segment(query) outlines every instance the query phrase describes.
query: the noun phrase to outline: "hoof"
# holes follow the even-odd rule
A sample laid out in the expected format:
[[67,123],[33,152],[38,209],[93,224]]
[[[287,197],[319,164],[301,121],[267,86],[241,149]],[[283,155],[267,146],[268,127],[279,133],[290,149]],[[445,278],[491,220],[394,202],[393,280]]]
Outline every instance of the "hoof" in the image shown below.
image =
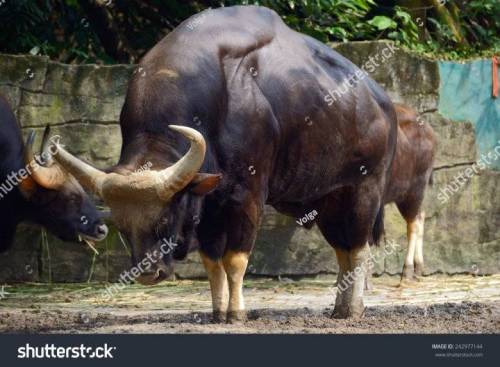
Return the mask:
[[226,312],[222,311],[213,311],[212,322],[215,323],[224,323],[226,320]]
[[410,266],[404,265],[401,278],[401,282],[403,282],[405,280],[413,280],[414,278],[414,271],[413,266]]
[[419,277],[422,277],[423,275],[424,270],[423,265],[424,264],[415,264],[415,275]]
[[370,291],[373,290],[373,286],[371,280],[366,279],[365,282],[365,289],[366,291]]
[[356,319],[363,318],[365,309],[363,305],[362,304],[360,305],[348,307],[346,306],[335,306],[332,316],[332,318],[341,319],[348,319],[346,318]]
[[247,316],[246,311],[242,310],[244,311],[229,311],[227,315],[227,323],[233,324],[242,323],[246,321],[247,320]]
[[416,276],[416,274],[413,280],[416,283],[423,282],[424,280],[424,278],[420,276]]
[[337,319],[344,319],[348,317],[348,308],[343,306],[337,305],[336,305],[332,314],[331,317]]

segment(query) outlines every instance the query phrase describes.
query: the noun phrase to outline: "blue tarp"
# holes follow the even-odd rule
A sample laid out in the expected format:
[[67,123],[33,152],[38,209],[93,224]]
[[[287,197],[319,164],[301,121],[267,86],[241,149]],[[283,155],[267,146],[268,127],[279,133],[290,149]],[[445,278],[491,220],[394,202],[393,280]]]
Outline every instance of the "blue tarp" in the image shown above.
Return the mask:
[[[492,99],[492,59],[487,60],[479,60],[463,64],[452,62],[439,62],[440,78],[440,89],[439,112],[448,119],[460,121],[470,121],[474,125],[476,136],[476,144],[478,148],[478,159],[482,154],[486,155],[500,145],[500,98]],[[500,171],[500,158],[492,163],[492,168]]]

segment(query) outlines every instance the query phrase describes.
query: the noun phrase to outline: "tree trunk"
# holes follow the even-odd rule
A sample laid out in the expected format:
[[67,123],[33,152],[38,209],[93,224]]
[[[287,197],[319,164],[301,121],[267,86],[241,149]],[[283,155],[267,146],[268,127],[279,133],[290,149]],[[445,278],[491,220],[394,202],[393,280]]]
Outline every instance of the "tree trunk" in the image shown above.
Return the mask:
[[434,10],[438,15],[441,21],[442,22],[448,25],[454,36],[457,42],[462,45],[468,45],[467,39],[463,35],[462,28],[460,24],[458,19],[455,19],[447,8],[446,3],[442,5],[441,0],[428,0],[429,5],[434,6]]

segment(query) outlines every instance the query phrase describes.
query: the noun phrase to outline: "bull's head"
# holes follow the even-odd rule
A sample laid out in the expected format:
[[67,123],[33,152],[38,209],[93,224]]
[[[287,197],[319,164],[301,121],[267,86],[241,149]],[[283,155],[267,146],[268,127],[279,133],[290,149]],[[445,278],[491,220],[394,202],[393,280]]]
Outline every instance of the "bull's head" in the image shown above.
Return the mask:
[[[179,233],[191,224],[197,220],[191,217],[186,221],[183,217],[185,213],[169,210],[169,207],[177,205],[187,197],[183,193],[201,196],[215,188],[221,179],[221,175],[197,173],[204,162],[206,146],[203,136],[197,131],[189,127],[171,125],[170,128],[184,135],[191,143],[189,151],[177,162],[161,170],[131,171],[105,173],[81,161],[60,147],[55,159],[83,185],[86,189],[95,193],[110,207],[112,220],[118,228],[132,244],[132,265],[139,267],[140,276],[136,279],[143,284],[154,284],[168,277],[171,271],[170,261],[176,252],[188,252],[184,249],[188,244],[183,244],[183,249],[176,248]],[[173,234],[175,241],[169,243]],[[189,190],[183,190],[189,185]]]
[[[75,241],[80,238],[89,241],[99,241],[104,239],[108,232],[106,225],[102,223],[101,216],[92,201],[75,178],[64,170],[55,162],[51,158],[51,148],[48,137],[49,129],[47,128],[43,137],[41,154],[36,158],[32,148],[35,137],[35,133],[31,130],[24,149],[25,162],[30,172],[20,183],[19,190],[31,206],[28,212],[29,219],[45,227],[61,239],[67,241]],[[39,161],[41,156],[45,162]]]

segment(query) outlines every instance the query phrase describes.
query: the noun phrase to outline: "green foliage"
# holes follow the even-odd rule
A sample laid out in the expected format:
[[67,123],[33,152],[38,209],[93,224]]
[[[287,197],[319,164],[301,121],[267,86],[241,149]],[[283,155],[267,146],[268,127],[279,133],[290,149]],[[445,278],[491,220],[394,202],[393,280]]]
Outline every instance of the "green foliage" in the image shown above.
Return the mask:
[[388,29],[393,29],[397,28],[397,23],[390,18],[386,16],[375,16],[375,17],[368,21],[367,23],[372,25],[376,27],[380,31]]
[[462,40],[458,40],[449,23],[443,22],[433,8],[428,11],[425,25],[425,37],[420,43],[416,31],[409,19],[406,29],[403,23],[400,32],[394,37],[410,48],[429,57],[437,57],[447,59],[462,59],[481,56],[486,57],[500,53],[500,0],[484,0],[462,1],[458,0],[454,2],[448,2],[445,8],[454,24],[458,27],[463,36]]
[[225,5],[247,4],[260,5],[268,7],[275,10],[289,26],[301,32],[312,36],[324,42],[331,41],[339,41],[358,40],[365,39],[369,34],[374,35],[376,27],[371,24],[366,22],[368,13],[375,5],[374,0],[318,0],[314,1],[308,0],[263,0],[259,1],[225,1]]
[[7,1],[0,9],[0,51],[12,53],[27,53],[47,55],[54,59],[58,59],[68,62],[75,60],[79,62],[94,62],[101,59],[106,59],[105,52],[91,54],[87,51],[99,42],[82,16],[76,0],[63,2],[47,0],[41,1],[19,0],[17,1]]
[[439,10],[432,6],[433,0],[414,0],[413,4],[420,3],[425,11],[425,17],[416,17],[416,10],[396,4],[408,4],[408,1],[374,0],[199,0],[193,1],[161,0],[7,0],[0,7],[0,52],[42,54],[66,63],[102,63],[135,62],[149,49],[183,20],[205,8],[243,4],[263,5],[275,10],[290,27],[325,42],[338,42],[387,38],[425,55],[449,58],[462,58],[477,55],[491,55],[500,51],[500,0],[449,0]]

